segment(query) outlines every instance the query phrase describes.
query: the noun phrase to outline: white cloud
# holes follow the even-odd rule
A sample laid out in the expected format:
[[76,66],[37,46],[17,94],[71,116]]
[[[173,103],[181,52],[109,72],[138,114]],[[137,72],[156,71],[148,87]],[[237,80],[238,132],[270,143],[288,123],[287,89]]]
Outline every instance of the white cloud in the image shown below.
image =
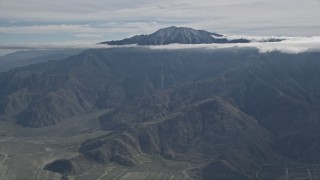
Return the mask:
[[[219,44],[199,44],[195,45],[181,44],[175,44],[159,46],[149,46],[149,48],[154,49],[179,49],[198,48],[215,49],[228,48],[237,47],[241,48],[248,47],[258,48],[260,52],[264,53],[267,52],[275,51],[279,51],[287,53],[299,53],[309,51],[320,51],[320,36],[316,36],[312,37],[275,37],[278,38],[284,38],[288,39],[280,42],[263,42],[241,43]],[[254,39],[263,39],[267,38],[268,40],[268,37],[261,37],[255,36]],[[236,36],[250,39],[254,38],[251,36],[247,37],[245,36]],[[272,38],[276,38],[274,37],[269,37]]]
[[[4,0],[0,7],[0,19],[11,21],[24,22],[47,22],[65,24],[69,24],[73,22],[82,23],[91,22],[97,24],[105,23],[116,24],[113,28],[117,28],[117,24],[121,24],[126,25],[130,23],[142,22],[146,23],[157,22],[157,24],[153,24],[153,30],[169,25],[188,26],[200,29],[205,29],[213,31],[228,32],[246,32],[250,33],[269,34],[274,33],[286,35],[317,35],[320,21],[320,11],[319,6],[316,0],[295,1],[289,0],[212,0],[162,0],[158,1],[154,0],[138,0],[134,1],[124,0],[120,1],[116,0],[93,0],[89,1],[85,0],[58,0],[54,1],[42,0]],[[132,28],[131,31],[137,31],[137,29],[143,29],[143,26]],[[149,33],[149,27],[140,33]],[[169,22],[173,20],[175,24]],[[291,28],[282,28],[284,26]]]
[[[272,35],[297,36],[319,36],[320,22],[320,0],[306,0],[302,1],[282,0],[173,0],[107,0],[57,0],[53,1],[45,0],[0,0],[0,37],[6,37],[1,39],[2,47],[10,45],[22,45],[30,48],[32,43],[27,44],[23,44],[25,35],[41,35],[41,42],[45,40],[46,35],[51,36],[46,44],[33,44],[31,48],[70,46],[86,46],[91,47],[91,45],[83,45],[85,41],[89,44],[93,42],[98,42],[125,38],[138,34],[148,34],[153,32],[158,29],[173,25],[180,26],[191,27],[197,29],[202,29],[223,34],[232,34],[232,33],[249,35],[253,38],[262,38],[260,37],[253,37],[252,35],[263,35],[268,37]],[[292,52],[308,49],[315,45],[319,45],[318,41],[311,43],[310,39],[304,40],[308,42],[300,42],[304,39],[292,39],[278,43],[265,43],[234,45],[230,44],[226,46],[256,46],[262,51],[278,49],[285,51],[290,47]],[[65,34],[72,35],[73,40],[80,40],[78,41],[60,43],[49,42],[54,38]],[[16,42],[21,39],[21,43],[10,44],[7,42]],[[57,41],[68,41],[71,39],[57,39]],[[210,45],[211,47],[216,46],[222,47],[225,45]],[[19,38],[14,38],[19,34]]]
[[92,27],[88,25],[66,25],[63,24],[59,25],[45,25],[25,26],[16,26],[0,27],[0,33],[7,34],[47,34],[64,32],[71,33],[101,33],[104,31],[101,29]]
[[[258,48],[260,52],[264,53],[274,51],[279,51],[287,53],[299,53],[309,51],[320,51],[320,36],[314,36],[312,37],[271,37],[274,38],[286,38],[286,40],[279,42],[263,42],[241,43],[219,44],[198,44],[194,45],[190,44],[177,44],[154,46],[145,46],[131,45],[121,46],[99,45],[93,44],[88,42],[78,41],[63,43],[59,42],[43,43],[15,44],[0,45],[0,50],[9,50],[32,49],[56,49],[79,48],[83,49],[96,48],[103,48],[101,49],[113,48],[141,47],[153,49],[168,49],[166,50],[175,49],[190,49],[197,48],[212,49],[235,48]],[[236,36],[238,37],[259,39],[268,38],[270,37],[248,36]]]
[[[54,25],[48,25],[16,26],[12,26],[0,27],[0,35],[14,36],[17,35],[47,35],[47,36],[59,34],[67,34],[72,35],[75,39],[80,40],[87,39],[91,39],[91,42],[99,42],[109,40],[114,40],[118,38],[129,37],[137,34],[141,34],[144,32],[152,32],[156,30],[155,26],[160,28],[160,25],[155,22],[135,22],[131,23],[104,23],[97,25],[92,26],[87,24],[79,25],[70,25],[66,24]],[[1,39],[0,42],[5,43]]]
[[101,34],[84,33],[78,33],[73,35],[76,36],[74,37],[81,39],[94,39],[101,40],[103,37],[103,35]]

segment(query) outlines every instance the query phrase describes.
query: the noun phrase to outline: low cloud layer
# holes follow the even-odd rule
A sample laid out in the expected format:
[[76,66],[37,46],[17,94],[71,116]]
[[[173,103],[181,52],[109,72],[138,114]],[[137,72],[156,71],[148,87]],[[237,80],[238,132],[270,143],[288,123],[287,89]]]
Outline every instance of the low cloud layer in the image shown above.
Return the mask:
[[251,47],[259,49],[260,52],[265,53],[265,52],[278,51],[288,53],[299,53],[309,51],[320,51],[320,36],[306,37],[270,37],[250,36],[233,36],[239,38],[244,38],[254,40],[268,39],[271,38],[286,39],[286,40],[279,42],[258,42],[258,41],[250,43],[241,43],[219,44],[206,44],[188,45],[176,44],[160,46],[150,46],[150,48],[155,49],[178,49],[197,48],[218,49],[225,48],[229,48],[236,47],[240,48],[247,47]]
[[[218,49],[225,48],[229,48],[236,47],[240,48],[249,47],[253,47],[259,49],[260,52],[265,53],[265,52],[278,51],[288,53],[299,53],[309,51],[320,51],[320,36],[306,37],[273,37],[248,36],[233,36],[239,38],[244,38],[253,40],[253,42],[249,43],[242,43],[220,44],[198,44],[194,45],[182,44],[176,44],[160,46],[151,46],[148,48],[155,49],[178,49],[197,48]],[[280,42],[258,42],[258,40],[265,39],[270,39],[268,38],[272,38],[287,39]],[[255,43],[254,40],[257,40]]]
[[[52,43],[30,44],[16,44],[0,45],[0,51],[12,51],[32,49],[59,49],[78,48],[82,49],[99,48],[105,49],[110,48],[118,48],[137,47],[141,47],[153,49],[165,49],[169,50],[174,49],[186,49],[199,48],[212,49],[235,48],[257,48],[262,53],[274,51],[278,51],[288,53],[298,53],[310,51],[320,51],[320,36],[306,37],[278,37],[246,36],[232,35],[227,36],[227,38],[244,38],[253,40],[253,43],[241,43],[219,44],[177,44],[154,46],[144,46],[132,45],[120,46],[100,45],[89,43],[80,42],[58,43]],[[270,38],[274,38],[287,39],[280,42],[258,42],[258,40],[265,39],[269,39]],[[255,43],[254,40],[257,40]]]

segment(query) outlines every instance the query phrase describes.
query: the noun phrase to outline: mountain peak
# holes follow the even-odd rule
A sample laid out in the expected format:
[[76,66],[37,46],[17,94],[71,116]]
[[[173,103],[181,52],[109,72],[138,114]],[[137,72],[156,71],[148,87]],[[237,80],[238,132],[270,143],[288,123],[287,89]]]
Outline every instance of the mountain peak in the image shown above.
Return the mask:
[[184,27],[169,26],[171,27],[162,28],[155,32],[167,31],[165,32],[169,32],[172,31],[170,32],[175,31],[199,31],[192,28]]
[[183,27],[169,26],[171,27],[162,28],[151,34],[145,35],[138,35],[128,38],[122,40],[112,41],[108,41],[99,43],[99,44],[118,45],[127,45],[131,44],[144,45],[156,45],[179,44],[200,44],[223,43],[249,43],[251,40],[243,39],[238,39],[230,40],[226,39],[223,35],[202,30],[196,30],[192,28]]

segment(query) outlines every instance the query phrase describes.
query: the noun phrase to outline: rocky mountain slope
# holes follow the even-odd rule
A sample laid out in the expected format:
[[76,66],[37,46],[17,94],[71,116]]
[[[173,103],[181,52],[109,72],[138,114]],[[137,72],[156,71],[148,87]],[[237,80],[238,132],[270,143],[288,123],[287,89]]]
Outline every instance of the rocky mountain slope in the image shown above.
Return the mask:
[[179,27],[171,26],[173,27],[164,28],[157,31],[151,34],[147,35],[137,35],[133,37],[121,40],[115,41],[108,41],[99,43],[99,44],[118,45],[127,45],[131,44],[144,45],[159,45],[176,44],[174,43],[181,44],[200,44],[223,43],[247,43],[251,40],[243,39],[239,39],[229,40],[224,37],[220,34],[208,32],[203,30],[196,30],[191,28]]
[[[104,164],[115,163],[125,166],[135,166],[141,164],[141,156],[158,154],[167,159],[191,163],[190,174],[194,179],[255,179],[257,168],[266,163],[285,159],[296,163],[319,163],[320,152],[318,143],[320,136],[318,130],[320,126],[320,72],[319,53],[286,54],[278,52],[260,53],[255,49],[241,49],[237,48],[214,50],[205,49],[171,50],[152,50],[145,48],[115,48],[111,49],[92,49],[62,61],[53,61],[16,69],[0,74],[0,111],[2,119],[14,119],[17,124],[29,127],[42,127],[60,123],[66,118],[87,113],[97,109],[111,109],[100,118],[101,129],[112,133],[83,142],[79,149],[80,156],[55,161],[45,167],[49,170],[66,174],[81,174],[83,170],[81,163],[85,160]],[[66,169],[59,169],[61,163]]]
[[[191,28],[181,27],[177,27],[173,26],[171,27],[163,28],[151,34],[145,35],[138,35],[128,38],[122,40],[108,41],[98,43],[98,44],[117,45],[130,45],[134,44],[139,45],[158,45],[179,44],[209,44],[216,43],[220,44],[231,43],[250,43],[252,40],[244,38],[230,38],[221,34],[215,33],[210,32],[202,30],[196,30]],[[273,38],[268,39],[261,39],[260,42],[279,42],[285,39]]]

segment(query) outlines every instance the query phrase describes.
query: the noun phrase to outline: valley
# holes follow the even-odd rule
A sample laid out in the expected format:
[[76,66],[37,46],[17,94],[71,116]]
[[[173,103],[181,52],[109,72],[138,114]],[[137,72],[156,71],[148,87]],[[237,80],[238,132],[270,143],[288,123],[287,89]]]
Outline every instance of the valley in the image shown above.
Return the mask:
[[85,180],[89,179],[106,180],[120,180],[161,179],[176,180],[191,179],[187,172],[190,167],[189,163],[167,160],[157,155],[151,156],[147,154],[141,155],[141,160],[140,164],[134,167],[129,167],[121,166],[116,163],[111,163],[107,165],[93,163],[85,160],[82,162],[87,169],[83,173],[75,175],[65,176],[44,169],[47,164],[59,159],[66,159],[80,156],[78,149],[81,143],[86,140],[96,138],[108,134],[109,132],[99,130],[99,123],[96,118],[111,110],[102,110],[90,113],[85,116],[74,117],[67,119],[61,124],[37,129],[21,127],[7,122],[1,122],[0,127],[1,136],[0,141],[0,179],[13,180],[60,180],[61,178]]
[[[8,122],[1,122],[0,127],[0,131],[2,135],[0,139],[0,151],[2,159],[0,167],[1,169],[0,179],[22,179],[61,179],[61,175],[44,170],[45,165],[56,159],[78,156],[77,149],[78,147],[84,139],[90,139],[109,133],[104,131],[94,130],[97,126],[95,118],[103,112],[95,112],[89,114],[84,117],[74,117],[59,125],[41,129],[36,129],[20,127]],[[73,124],[69,124],[71,120]]]

